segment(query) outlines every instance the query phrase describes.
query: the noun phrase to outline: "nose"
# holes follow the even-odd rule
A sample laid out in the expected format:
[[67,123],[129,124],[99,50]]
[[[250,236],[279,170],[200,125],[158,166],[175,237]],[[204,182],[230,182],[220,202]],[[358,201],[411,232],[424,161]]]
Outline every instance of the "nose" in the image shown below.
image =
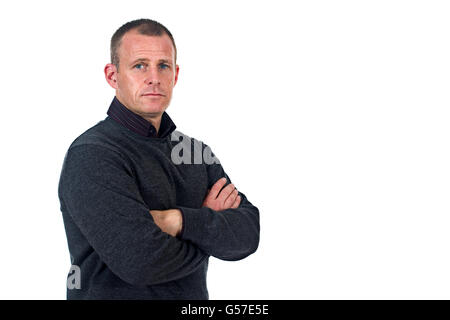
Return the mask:
[[161,83],[159,75],[157,71],[155,70],[149,70],[145,80],[145,83],[149,85],[158,85]]
[[151,78],[147,80],[146,83],[146,84],[151,85],[158,85],[160,84],[160,80],[159,79],[155,79]]

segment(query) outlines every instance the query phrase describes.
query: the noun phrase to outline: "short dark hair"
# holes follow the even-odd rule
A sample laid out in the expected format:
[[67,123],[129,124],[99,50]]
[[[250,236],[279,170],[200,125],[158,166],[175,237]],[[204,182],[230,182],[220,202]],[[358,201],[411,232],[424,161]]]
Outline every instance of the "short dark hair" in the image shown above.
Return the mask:
[[128,22],[120,27],[113,35],[111,39],[110,49],[111,59],[111,63],[115,65],[119,69],[119,61],[118,50],[121,44],[121,40],[126,33],[132,30],[136,30],[139,34],[151,36],[163,36],[164,34],[168,35],[173,45],[175,52],[175,63],[177,56],[177,51],[174,39],[171,33],[165,26],[158,22],[150,19],[139,19]]

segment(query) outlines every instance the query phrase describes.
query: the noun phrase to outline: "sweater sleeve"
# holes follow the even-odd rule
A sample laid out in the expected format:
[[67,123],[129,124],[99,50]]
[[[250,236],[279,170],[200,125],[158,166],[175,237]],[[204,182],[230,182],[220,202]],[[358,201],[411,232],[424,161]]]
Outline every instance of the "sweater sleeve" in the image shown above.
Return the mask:
[[[259,219],[259,210],[247,198],[243,193],[238,190],[241,197],[241,202],[238,208],[219,211],[213,210],[207,207],[197,208],[190,208],[182,206],[176,207],[182,211],[184,225],[182,230],[181,239],[190,241],[196,245],[203,251],[210,255],[223,260],[240,260],[255,252],[259,244],[259,234],[260,230]],[[207,165],[209,189],[216,181],[223,177],[227,177],[227,184],[232,182],[225,172],[220,163]]]
[[154,222],[149,210],[149,206],[143,200],[134,177],[132,169],[119,153],[103,146],[84,144],[69,149],[66,155],[61,175],[59,187],[59,196],[62,203],[91,246],[110,269],[114,273],[124,281],[133,285],[153,285],[179,279],[195,271],[208,256],[194,245],[171,236],[163,232]]

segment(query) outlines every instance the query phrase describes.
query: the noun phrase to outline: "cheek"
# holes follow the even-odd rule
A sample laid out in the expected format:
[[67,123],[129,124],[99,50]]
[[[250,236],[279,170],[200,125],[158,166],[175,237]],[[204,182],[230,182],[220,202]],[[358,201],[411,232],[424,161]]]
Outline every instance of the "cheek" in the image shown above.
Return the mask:
[[130,80],[128,76],[122,74],[119,78],[118,76],[118,84],[119,88],[123,91],[129,91],[130,83],[131,83]]
[[134,76],[128,76],[124,82],[126,89],[130,94],[137,94],[139,93],[142,86],[142,85],[139,78]]
[[175,83],[175,77],[172,75],[168,76],[165,80],[165,87],[170,90],[174,87]]

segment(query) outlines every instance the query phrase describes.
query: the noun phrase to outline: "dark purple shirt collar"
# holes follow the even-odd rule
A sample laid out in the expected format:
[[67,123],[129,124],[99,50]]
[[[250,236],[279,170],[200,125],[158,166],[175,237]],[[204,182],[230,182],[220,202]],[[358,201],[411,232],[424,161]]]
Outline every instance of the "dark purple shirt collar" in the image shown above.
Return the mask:
[[164,112],[161,118],[161,122],[159,132],[156,132],[156,128],[148,121],[142,117],[136,114],[127,108],[115,97],[114,98],[107,112],[108,115],[114,120],[125,127],[134,132],[145,137],[164,138],[169,135],[175,130],[176,126],[172,120],[166,112]]

